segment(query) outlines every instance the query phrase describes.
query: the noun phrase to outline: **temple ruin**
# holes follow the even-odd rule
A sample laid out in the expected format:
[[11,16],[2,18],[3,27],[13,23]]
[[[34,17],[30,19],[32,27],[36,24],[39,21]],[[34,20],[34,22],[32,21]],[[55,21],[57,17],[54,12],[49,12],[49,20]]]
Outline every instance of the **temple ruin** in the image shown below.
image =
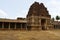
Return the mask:
[[43,3],[34,2],[30,7],[27,15],[26,18],[22,18],[12,19],[8,19],[0,18],[0,29],[13,29],[26,30],[46,30],[53,29],[53,25],[51,23],[51,16],[48,11],[46,7],[45,7]]

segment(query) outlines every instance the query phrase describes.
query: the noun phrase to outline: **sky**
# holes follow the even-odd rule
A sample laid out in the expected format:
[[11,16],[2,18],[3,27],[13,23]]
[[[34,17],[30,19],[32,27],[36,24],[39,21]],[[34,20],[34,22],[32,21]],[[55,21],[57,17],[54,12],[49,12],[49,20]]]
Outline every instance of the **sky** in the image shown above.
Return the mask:
[[40,3],[44,3],[45,7],[47,7],[47,11],[48,10],[50,15],[51,15],[52,18],[58,16],[56,15],[60,16],[60,0],[0,0],[0,18],[4,18],[15,19],[18,17],[26,18],[26,16],[28,13],[30,7],[35,1]]

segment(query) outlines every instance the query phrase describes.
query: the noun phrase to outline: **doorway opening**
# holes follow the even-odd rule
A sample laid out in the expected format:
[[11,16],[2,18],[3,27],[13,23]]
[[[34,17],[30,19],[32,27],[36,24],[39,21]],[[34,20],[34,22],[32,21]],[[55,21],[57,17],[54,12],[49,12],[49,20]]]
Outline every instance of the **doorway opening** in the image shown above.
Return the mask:
[[41,19],[41,22],[42,30],[45,30],[46,19]]

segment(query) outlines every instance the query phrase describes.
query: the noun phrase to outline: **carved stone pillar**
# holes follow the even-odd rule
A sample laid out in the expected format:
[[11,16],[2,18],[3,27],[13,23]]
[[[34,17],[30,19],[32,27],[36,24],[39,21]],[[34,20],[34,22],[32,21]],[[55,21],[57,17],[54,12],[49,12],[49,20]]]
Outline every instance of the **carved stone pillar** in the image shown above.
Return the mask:
[[41,19],[39,19],[39,27],[40,31],[42,28],[41,23]]
[[16,28],[16,22],[15,24],[15,30]]
[[10,22],[9,24],[9,30],[10,28]]
[[2,24],[2,29],[4,29],[4,21]]
[[26,31],[27,29],[27,25],[25,23]]
[[46,18],[46,20],[45,29],[48,29],[47,20]]
[[22,22],[21,24],[21,31],[22,29]]

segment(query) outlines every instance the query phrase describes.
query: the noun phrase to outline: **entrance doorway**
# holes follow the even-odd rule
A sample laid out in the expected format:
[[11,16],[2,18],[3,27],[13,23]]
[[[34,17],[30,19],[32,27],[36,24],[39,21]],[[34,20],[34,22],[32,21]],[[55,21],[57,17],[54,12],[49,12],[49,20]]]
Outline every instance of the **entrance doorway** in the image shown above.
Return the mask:
[[41,22],[42,30],[45,30],[46,19],[41,19]]

